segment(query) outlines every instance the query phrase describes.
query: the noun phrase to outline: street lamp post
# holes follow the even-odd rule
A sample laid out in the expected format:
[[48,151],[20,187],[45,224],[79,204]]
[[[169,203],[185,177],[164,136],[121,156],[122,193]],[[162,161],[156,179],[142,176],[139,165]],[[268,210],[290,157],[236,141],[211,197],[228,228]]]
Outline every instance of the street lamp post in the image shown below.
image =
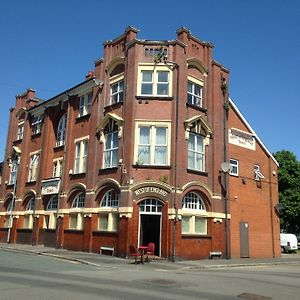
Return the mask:
[[11,231],[13,223],[13,212],[15,204],[16,195],[17,181],[18,172],[19,162],[19,156],[21,152],[20,152],[19,148],[15,147],[13,147],[13,149],[9,158],[8,159],[8,164],[13,167],[14,165],[15,167],[15,175],[13,184],[14,184],[12,200],[11,201],[9,212],[9,220],[7,238],[7,243],[10,243],[11,241]]

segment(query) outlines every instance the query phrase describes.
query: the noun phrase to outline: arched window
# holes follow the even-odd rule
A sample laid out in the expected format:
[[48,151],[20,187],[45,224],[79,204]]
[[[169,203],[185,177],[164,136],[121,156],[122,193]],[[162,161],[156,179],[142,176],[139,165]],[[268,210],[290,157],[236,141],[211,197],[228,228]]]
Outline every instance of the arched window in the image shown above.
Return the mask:
[[207,216],[208,216],[205,204],[202,198],[197,193],[193,192],[189,192],[184,196],[182,203],[182,234],[199,235],[207,235]]
[[67,116],[65,113],[60,119],[57,130],[57,138],[56,145],[57,147],[61,146],[65,144],[65,136],[66,126]]
[[183,200],[182,207],[182,209],[199,210],[206,210],[205,205],[203,201],[199,195],[193,192],[188,192],[190,193],[187,193]]
[[28,202],[26,206],[26,211],[33,211],[34,209],[35,203],[35,199],[33,196]]
[[24,216],[24,220],[23,227],[31,229],[33,226],[33,212],[35,208],[35,198],[34,196],[30,198],[26,205]]
[[47,204],[46,210],[48,211],[57,210],[58,206],[58,195],[55,195],[51,197]]
[[119,219],[119,213],[118,211],[120,194],[119,191],[115,190],[110,190],[105,193],[100,202],[100,209],[98,227],[100,231],[110,231],[114,232],[118,231]]
[[44,228],[47,229],[55,229],[56,227],[57,221],[57,217],[58,199],[58,195],[56,194],[57,195],[53,195],[49,200],[46,207],[46,210],[44,218]]
[[85,193],[83,192],[79,192],[74,198],[74,199],[71,206],[70,219],[69,228],[72,229],[78,230],[82,230],[83,226],[83,215],[81,211],[78,211],[78,209],[80,209],[84,208],[85,202]]
[[85,198],[85,194],[82,192],[81,192],[77,194],[74,199],[72,203],[71,209],[72,208],[83,208],[84,206]]
[[102,199],[100,206],[103,207],[119,207],[119,192],[118,192],[114,190],[108,190],[110,191],[106,192]]
[[162,204],[159,200],[150,198],[149,199],[145,199],[145,200],[141,202],[140,207],[140,212],[143,213],[148,213],[146,214],[153,213],[161,213],[162,209]]

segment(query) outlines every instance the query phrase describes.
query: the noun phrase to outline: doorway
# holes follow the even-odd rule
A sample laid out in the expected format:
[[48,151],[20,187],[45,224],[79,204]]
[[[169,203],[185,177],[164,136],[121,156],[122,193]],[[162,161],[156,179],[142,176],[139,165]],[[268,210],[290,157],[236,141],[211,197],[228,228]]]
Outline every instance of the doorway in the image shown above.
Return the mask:
[[247,222],[240,222],[240,257],[243,258],[249,258],[249,226]]
[[142,201],[140,205],[140,211],[139,234],[139,245],[147,245],[152,241],[155,245],[155,250],[154,252],[156,256],[160,256],[161,254],[161,214],[162,204],[159,200],[155,199],[147,199]]

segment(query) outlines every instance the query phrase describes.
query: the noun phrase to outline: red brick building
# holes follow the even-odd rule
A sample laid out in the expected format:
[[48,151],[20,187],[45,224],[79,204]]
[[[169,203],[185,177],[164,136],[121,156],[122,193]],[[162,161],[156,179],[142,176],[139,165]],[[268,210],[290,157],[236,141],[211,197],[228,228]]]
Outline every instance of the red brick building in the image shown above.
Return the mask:
[[279,220],[275,209],[278,202],[277,183],[277,162],[257,136],[228,95],[228,70],[212,58],[212,44],[201,41],[184,28],[178,29],[176,40],[164,41],[141,40],[137,38],[137,30],[129,26],[121,36],[104,44],[104,58],[95,61],[95,69],[88,74],[83,82],[46,101],[37,98],[34,90],[28,89],[24,94],[16,96],[16,104],[10,111],[10,118],[0,194],[0,238],[2,242],[38,244],[82,251],[113,251],[114,255],[129,256],[129,246],[146,245],[150,242],[155,242],[155,255],[172,259],[207,259],[212,252],[220,252],[223,257],[275,257],[280,255],[279,234]]

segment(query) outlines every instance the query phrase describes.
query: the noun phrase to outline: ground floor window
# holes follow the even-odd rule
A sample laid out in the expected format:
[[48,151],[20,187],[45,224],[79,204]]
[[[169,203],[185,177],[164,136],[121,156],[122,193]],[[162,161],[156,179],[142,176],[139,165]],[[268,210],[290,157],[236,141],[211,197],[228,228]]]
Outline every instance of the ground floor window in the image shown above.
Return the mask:
[[24,228],[32,229],[33,227],[33,215],[31,214],[28,214],[24,215],[23,229]]
[[103,212],[99,213],[99,230],[102,231],[118,231],[119,221],[119,214],[115,212]]
[[83,217],[82,213],[72,213],[70,214],[69,223],[69,229],[80,230],[84,229],[83,228]]
[[203,217],[193,216],[182,216],[182,233],[185,234],[202,234],[206,235],[207,233],[207,218]]
[[44,216],[44,224],[43,228],[48,229],[56,229],[57,219],[57,214],[55,213],[49,213]]

